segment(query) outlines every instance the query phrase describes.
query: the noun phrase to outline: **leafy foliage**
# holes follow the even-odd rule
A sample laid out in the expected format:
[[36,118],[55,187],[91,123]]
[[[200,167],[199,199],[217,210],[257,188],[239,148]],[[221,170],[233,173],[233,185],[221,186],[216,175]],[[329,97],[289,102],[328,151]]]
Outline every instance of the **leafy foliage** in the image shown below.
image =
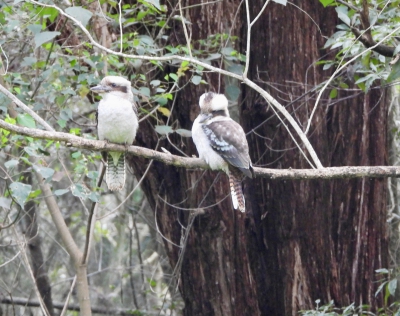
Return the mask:
[[[368,91],[373,84],[378,81],[384,81],[393,82],[399,78],[398,74],[397,65],[392,68],[390,64],[391,59],[373,50],[367,51],[365,45],[360,41],[360,37],[366,37],[370,36],[375,43],[386,46],[396,48],[395,55],[400,48],[399,43],[396,37],[399,30],[399,21],[398,17],[400,13],[399,5],[399,1],[382,2],[380,1],[368,1],[368,6],[363,9],[358,1],[346,1],[347,6],[336,1],[324,0],[319,1],[325,6],[334,6],[339,19],[342,23],[337,26],[337,31],[326,42],[324,47],[337,51],[335,60],[324,62],[324,69],[328,69],[331,67],[341,67],[346,61],[353,60],[340,75],[346,79],[354,80],[356,85],[364,91]],[[368,23],[362,19],[364,15],[368,15]],[[357,29],[362,34],[355,33]]]

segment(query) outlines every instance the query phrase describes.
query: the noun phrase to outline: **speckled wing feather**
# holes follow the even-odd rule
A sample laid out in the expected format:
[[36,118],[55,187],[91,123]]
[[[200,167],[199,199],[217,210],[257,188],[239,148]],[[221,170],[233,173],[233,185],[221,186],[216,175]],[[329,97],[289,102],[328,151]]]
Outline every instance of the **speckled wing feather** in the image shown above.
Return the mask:
[[245,134],[241,126],[233,120],[222,120],[220,121],[215,121],[202,126],[203,129],[213,149],[230,164],[240,169],[248,177],[252,178],[251,161],[248,152],[248,146]]

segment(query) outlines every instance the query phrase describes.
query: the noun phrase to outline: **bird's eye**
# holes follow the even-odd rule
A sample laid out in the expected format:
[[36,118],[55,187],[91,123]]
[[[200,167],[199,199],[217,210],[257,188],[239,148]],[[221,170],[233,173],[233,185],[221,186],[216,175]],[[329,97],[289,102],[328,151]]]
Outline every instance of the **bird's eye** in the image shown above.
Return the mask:
[[114,87],[118,86],[114,83],[111,83],[112,88],[113,87]]

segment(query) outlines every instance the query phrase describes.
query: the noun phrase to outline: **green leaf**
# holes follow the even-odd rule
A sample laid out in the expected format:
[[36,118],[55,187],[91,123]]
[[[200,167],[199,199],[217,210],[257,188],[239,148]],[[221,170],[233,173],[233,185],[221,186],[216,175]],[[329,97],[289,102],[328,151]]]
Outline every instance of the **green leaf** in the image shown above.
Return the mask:
[[43,44],[51,40],[62,33],[58,32],[54,31],[55,32],[42,32],[35,35],[34,39],[36,47],[34,48],[37,48],[41,46]]
[[221,49],[221,53],[224,55],[228,56],[232,56],[235,51],[235,49],[234,48],[229,46],[230,47],[225,47]]
[[30,115],[25,113],[24,114],[20,113],[22,114],[18,114],[17,119],[17,121],[19,125],[31,128],[36,128],[36,124],[34,120]]
[[321,4],[325,7],[326,7],[334,2],[334,0],[319,0]]
[[46,8],[42,8],[40,11],[41,16],[46,17],[53,23],[56,17],[58,16],[59,12],[55,8],[45,7]]
[[329,95],[330,98],[332,99],[336,98],[338,93],[337,89],[332,89]]
[[350,19],[348,15],[348,8],[344,6],[338,6],[340,7],[336,7],[335,9],[338,15],[339,19],[343,21],[346,25],[350,26],[351,24]]
[[143,1],[151,4],[159,10],[161,11],[160,1],[158,0],[145,0],[147,1]]
[[[30,146],[26,146],[25,148],[24,146],[24,151],[30,156],[36,157],[40,157],[37,152],[37,148]],[[22,157],[21,158],[22,160]]]
[[60,119],[67,121],[70,119],[72,119],[72,110],[68,108],[63,109],[60,113]]
[[66,121],[61,119],[57,120],[58,125],[63,128],[67,127],[66,126]]
[[162,125],[159,125],[155,126],[155,128],[156,132],[162,135],[166,135],[167,134],[172,133],[174,132],[172,128],[170,126]]
[[169,109],[164,107],[160,107],[159,106],[158,111],[161,112],[164,116],[169,117],[171,113]]
[[228,69],[229,71],[239,75],[242,75],[243,74],[244,66],[240,64],[232,64],[232,65],[228,67]]
[[397,279],[395,279],[391,280],[388,284],[388,287],[389,293],[393,296],[395,293],[397,286]]
[[18,204],[22,207],[24,206],[25,202],[29,195],[31,191],[31,185],[24,184],[19,182],[13,182],[10,186],[11,194]]
[[140,87],[139,91],[140,91],[141,94],[145,96],[150,97],[150,89],[146,87]]
[[34,57],[31,57],[27,56],[29,57],[25,57],[21,63],[21,67],[22,66],[32,67],[32,69],[34,65],[37,61],[38,60]]
[[97,179],[99,174],[98,171],[90,171],[87,173],[87,177],[91,179]]
[[179,80],[178,79],[178,76],[176,74],[172,73],[170,73],[169,76],[171,78],[175,81]]
[[30,24],[32,25],[28,25],[27,28],[35,35],[40,33],[42,29],[42,25],[40,24]]
[[182,129],[176,129],[175,132],[184,137],[191,137],[192,135],[191,131],[190,130]]
[[275,2],[279,4],[283,4],[282,5],[286,6],[287,0],[273,0],[271,1]]
[[72,188],[72,190],[71,191],[74,196],[79,197],[85,199],[86,199],[87,195],[87,190],[82,184],[76,183]]
[[387,79],[388,84],[389,83],[395,81],[399,78],[400,78],[400,62],[398,62],[394,65],[393,66],[392,71],[390,73]]
[[42,192],[39,188],[38,190],[32,191],[31,192],[29,195],[29,199],[33,199],[39,196]]
[[230,85],[226,88],[225,92],[228,99],[232,101],[237,101],[239,97],[240,93],[240,89],[236,86],[234,85]]
[[0,207],[2,207],[6,209],[10,209],[12,201],[11,199],[3,197],[0,197]]
[[155,87],[159,86],[161,82],[159,81],[161,80],[153,80],[149,83],[154,87]]
[[201,82],[201,78],[203,77],[199,76],[193,76],[191,80],[193,84],[197,85]]
[[6,168],[7,169],[9,169],[16,166],[17,164],[18,166],[19,161],[17,160],[13,160],[15,159],[7,161],[4,165]]
[[163,106],[167,105],[168,101],[168,99],[163,95],[159,96],[154,100],[161,106]]
[[400,45],[398,45],[395,49],[393,53],[393,56],[397,55],[400,51]]
[[388,282],[383,282],[378,288],[376,292],[375,291],[375,296],[377,296],[382,290],[386,284]]
[[89,199],[93,202],[99,202],[100,200],[100,194],[97,192],[91,192],[88,196]]
[[76,7],[70,7],[65,10],[65,12],[73,17],[83,24],[82,25],[86,27],[86,26],[88,23],[93,14],[88,10],[78,6],[74,6]]
[[76,151],[78,152],[75,152],[71,154],[72,158],[76,159],[80,157],[81,156],[81,152],[80,151]]
[[69,189],[58,189],[60,190],[55,190],[54,193],[54,195],[59,196],[63,195],[69,192]]
[[47,179],[51,179],[54,173],[54,169],[49,168],[35,165],[33,165],[34,170],[42,175],[43,178],[47,180]]

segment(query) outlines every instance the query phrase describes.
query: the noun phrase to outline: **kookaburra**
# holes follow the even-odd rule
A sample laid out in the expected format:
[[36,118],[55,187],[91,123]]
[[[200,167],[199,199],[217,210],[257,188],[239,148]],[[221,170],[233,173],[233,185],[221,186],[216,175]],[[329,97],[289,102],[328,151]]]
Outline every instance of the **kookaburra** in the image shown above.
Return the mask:
[[232,200],[234,208],[244,212],[245,210],[245,202],[241,182],[245,175],[251,178],[253,177],[253,170],[246,136],[241,126],[230,118],[228,110],[228,99],[222,94],[216,94],[212,92],[204,93],[200,98],[199,103],[201,112],[194,122],[192,129],[192,137],[200,157],[209,165],[212,170],[222,170],[229,176],[229,180]]
[[[137,109],[133,97],[130,81],[118,76],[105,76],[98,86],[90,88],[93,92],[100,93],[103,97],[98,106],[97,117],[98,138],[113,143],[131,145],[135,138],[138,127]],[[106,182],[109,190],[120,190],[124,187],[125,181],[125,153],[119,152],[107,152]]]

